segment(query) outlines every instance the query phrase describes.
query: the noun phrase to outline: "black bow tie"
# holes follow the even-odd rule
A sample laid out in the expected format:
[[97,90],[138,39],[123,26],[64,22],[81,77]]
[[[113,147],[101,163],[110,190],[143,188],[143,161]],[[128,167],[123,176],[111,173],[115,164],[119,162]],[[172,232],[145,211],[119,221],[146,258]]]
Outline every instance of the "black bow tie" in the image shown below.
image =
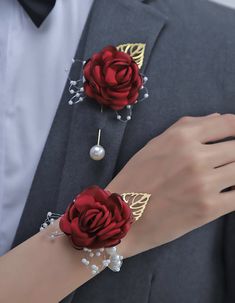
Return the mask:
[[49,14],[53,8],[56,2],[56,0],[18,0],[30,17],[37,27],[39,27]]

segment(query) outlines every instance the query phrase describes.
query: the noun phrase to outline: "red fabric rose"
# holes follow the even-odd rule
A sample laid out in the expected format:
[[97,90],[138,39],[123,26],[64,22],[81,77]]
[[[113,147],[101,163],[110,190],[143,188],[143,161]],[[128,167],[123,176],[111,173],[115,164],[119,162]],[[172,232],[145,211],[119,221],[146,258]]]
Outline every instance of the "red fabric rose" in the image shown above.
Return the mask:
[[113,46],[108,46],[98,53],[96,53],[88,60],[84,66],[84,77],[85,79],[84,88],[86,95],[94,99],[101,104],[109,107],[115,110],[121,110],[127,105],[134,104],[138,98],[140,89],[143,84],[142,76],[140,74],[138,66],[129,54],[119,51]]
[[122,238],[125,237],[131,226],[132,220],[132,213],[130,208],[123,200],[121,196],[115,193],[111,193],[102,189],[97,186],[91,186],[86,189],[76,197],[74,201],[70,204],[65,213],[60,220],[60,229],[71,238],[73,245],[77,248],[82,248],[86,247],[92,249],[107,247],[111,247],[119,244]]

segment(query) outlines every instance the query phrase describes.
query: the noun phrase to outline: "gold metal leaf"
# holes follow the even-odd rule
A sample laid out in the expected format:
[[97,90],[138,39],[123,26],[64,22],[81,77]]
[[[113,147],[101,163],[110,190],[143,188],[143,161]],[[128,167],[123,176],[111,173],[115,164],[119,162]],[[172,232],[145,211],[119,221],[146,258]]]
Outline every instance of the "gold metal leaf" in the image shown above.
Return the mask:
[[142,43],[126,43],[128,44],[124,44],[117,46],[117,50],[120,51],[124,52],[129,54],[137,64],[140,70],[142,66],[144,61],[144,56],[145,52],[146,44]]
[[146,207],[148,203],[151,196],[151,194],[143,193],[135,193],[131,192],[133,193],[124,193],[121,195],[124,201],[128,204],[132,211],[135,221],[139,220],[143,214]]

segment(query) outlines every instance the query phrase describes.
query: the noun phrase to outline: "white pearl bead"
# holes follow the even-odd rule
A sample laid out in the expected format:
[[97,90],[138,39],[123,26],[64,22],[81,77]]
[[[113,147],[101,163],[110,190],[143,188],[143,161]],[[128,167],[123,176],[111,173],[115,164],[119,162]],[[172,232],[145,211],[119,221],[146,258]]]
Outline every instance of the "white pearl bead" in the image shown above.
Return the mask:
[[148,81],[148,77],[145,76],[144,79],[145,83],[146,82]]
[[102,160],[104,158],[105,154],[105,149],[100,145],[97,145],[93,146],[90,150],[90,155],[91,159],[92,159],[96,161]]
[[44,227],[40,227],[40,231],[44,230]]
[[131,116],[127,116],[126,118],[128,121],[131,120]]
[[94,257],[94,253],[90,253],[89,255],[90,257]]
[[148,98],[149,96],[149,94],[147,92],[145,95],[144,93],[144,98]]
[[126,108],[129,109],[131,108],[131,105],[127,105]]
[[74,90],[70,90],[70,93],[73,94],[76,92]]
[[73,105],[73,101],[71,100],[70,99],[68,103],[70,104],[68,105]]
[[51,240],[54,240],[55,239],[55,235],[53,234],[51,234],[50,237]]
[[107,254],[112,255],[116,254],[116,247],[112,247],[110,248],[106,248],[106,250]]
[[96,256],[99,256],[97,257],[101,256],[101,253],[100,252],[96,252]]
[[91,267],[91,269],[97,271],[98,269],[98,267],[97,266],[93,264]]
[[119,267],[123,264],[121,263],[123,262],[119,261],[115,264]]
[[119,272],[120,272],[120,268],[116,267],[115,266],[114,271]]
[[120,271],[120,267],[116,266],[115,266],[111,264],[109,267],[112,271],[119,272]]
[[81,262],[84,264],[86,264],[87,260],[88,259],[82,258]]
[[49,217],[53,216],[52,215],[52,212],[48,212],[47,215]]
[[121,115],[117,115],[117,119],[120,120],[121,120]]
[[72,81],[74,80],[70,81],[71,86],[72,85],[76,85],[76,81]]
[[46,228],[48,226],[47,223],[43,223],[43,227]]
[[80,92],[84,92],[84,88],[82,86],[80,89]]
[[106,267],[110,264],[110,260],[108,259],[107,260],[103,260],[102,262],[104,267],[105,265]]
[[97,274],[97,271],[93,270],[92,269],[92,274],[95,275]]
[[119,261],[119,255],[115,255],[117,254],[113,255],[112,255],[110,259],[112,261],[110,262],[115,262]]

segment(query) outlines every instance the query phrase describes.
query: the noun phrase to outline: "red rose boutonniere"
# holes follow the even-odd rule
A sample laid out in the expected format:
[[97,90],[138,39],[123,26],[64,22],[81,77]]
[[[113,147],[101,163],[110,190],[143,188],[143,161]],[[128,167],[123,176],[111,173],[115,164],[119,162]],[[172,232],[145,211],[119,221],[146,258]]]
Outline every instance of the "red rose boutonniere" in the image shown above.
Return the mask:
[[[137,43],[133,44],[124,44],[116,47],[111,45],[104,48],[101,51],[94,54],[87,61],[81,61],[74,58],[74,62],[78,61],[83,63],[83,74],[82,79],[76,80],[70,80],[69,91],[72,96],[69,101],[70,106],[71,105],[84,101],[88,97],[101,105],[101,112],[103,112],[105,108],[109,108],[115,111],[117,120],[124,122],[131,120],[132,116],[132,109],[135,104],[148,98],[149,94],[145,85],[148,79],[148,78],[140,72],[144,60],[145,44],[141,43]],[[97,144],[90,149],[90,155],[93,160],[100,160],[104,158],[105,150],[100,144],[101,129],[99,129]]]
[[86,96],[106,107],[108,107],[116,111],[120,111],[126,107],[129,108],[136,103],[148,98],[148,92],[145,86],[148,78],[140,73],[144,58],[145,44],[125,44],[117,47],[113,46],[107,46],[87,60],[83,62],[83,79],[77,80],[71,80],[69,90],[73,97],[69,100],[69,104],[72,104],[84,101]]

